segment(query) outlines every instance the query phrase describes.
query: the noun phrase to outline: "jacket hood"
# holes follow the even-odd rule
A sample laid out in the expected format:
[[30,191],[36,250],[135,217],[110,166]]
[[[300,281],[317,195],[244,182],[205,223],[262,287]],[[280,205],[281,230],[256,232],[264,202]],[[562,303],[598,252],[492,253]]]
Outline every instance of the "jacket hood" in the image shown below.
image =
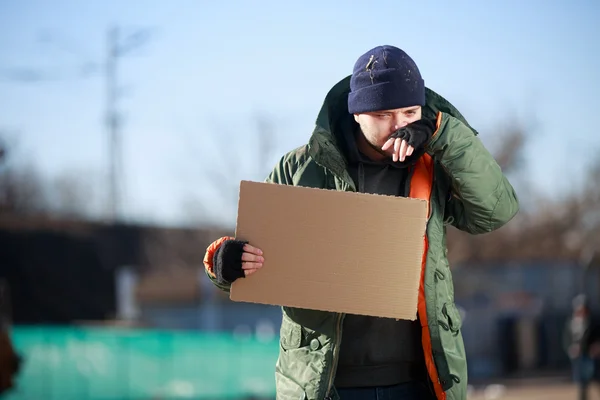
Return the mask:
[[[347,137],[355,131],[357,125],[352,114],[348,110],[348,95],[350,91],[350,75],[341,80],[330,89],[325,98],[316,120],[316,125],[309,142],[309,151],[315,162],[321,164],[330,169],[335,173],[342,176],[346,167],[346,155],[353,151],[353,147],[349,147]],[[458,119],[470,128],[477,135],[477,131],[470,126],[464,117],[450,102],[434,91],[426,87],[426,105],[422,108],[423,118],[435,118],[439,112],[444,112]]]

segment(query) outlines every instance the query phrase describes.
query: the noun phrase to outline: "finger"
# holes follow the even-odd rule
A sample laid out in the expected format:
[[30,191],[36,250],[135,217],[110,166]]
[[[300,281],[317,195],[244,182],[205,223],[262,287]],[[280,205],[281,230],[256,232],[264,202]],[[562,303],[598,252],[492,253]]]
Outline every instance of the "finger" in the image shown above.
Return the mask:
[[400,147],[402,140],[402,139],[397,138],[395,139],[394,140],[394,152],[396,152],[397,153]]
[[404,140],[402,140],[402,142],[400,146],[399,158],[402,163],[405,160],[407,148],[407,142]]
[[247,270],[244,270],[244,273],[246,277],[256,272],[259,269],[251,269]]
[[395,139],[394,145],[393,160],[395,162],[397,162],[399,159],[399,152],[402,141],[401,139]]
[[242,269],[245,270],[260,269],[263,265],[262,263],[254,262],[243,262],[242,265]]
[[394,144],[395,139],[393,138],[389,138],[386,142],[382,147],[382,150],[386,151],[388,149]]
[[414,147],[409,145],[407,149],[406,154],[407,156],[411,156],[412,155],[414,151]]
[[263,254],[262,250],[256,247],[252,246],[248,244],[245,244],[243,248],[245,252],[251,253],[257,255],[261,255]]
[[243,252],[241,257],[242,261],[251,262],[260,262],[260,263],[264,262],[264,258],[261,256],[256,255],[251,253]]

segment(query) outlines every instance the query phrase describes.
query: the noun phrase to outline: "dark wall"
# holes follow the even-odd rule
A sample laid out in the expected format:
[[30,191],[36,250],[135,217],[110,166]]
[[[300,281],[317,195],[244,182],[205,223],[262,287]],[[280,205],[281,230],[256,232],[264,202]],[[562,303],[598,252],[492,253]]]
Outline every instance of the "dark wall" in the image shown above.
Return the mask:
[[[115,282],[116,271],[123,266],[134,267],[138,273],[181,265],[196,269],[201,268],[205,249],[214,239],[230,233],[215,228],[195,229],[168,228],[127,224],[109,224],[80,221],[66,221],[23,218],[0,216],[0,280],[8,281],[13,322],[22,324],[29,323],[67,323],[77,320],[100,320],[114,317],[116,311]],[[3,297],[0,293],[0,313],[3,313]],[[0,292],[4,290],[0,284]]]
[[52,231],[20,231],[0,230],[0,277],[8,281],[13,322],[18,324],[39,323],[68,323],[76,320],[103,319],[113,317],[115,310],[115,294],[114,269],[103,261],[97,243],[93,236],[84,236]]

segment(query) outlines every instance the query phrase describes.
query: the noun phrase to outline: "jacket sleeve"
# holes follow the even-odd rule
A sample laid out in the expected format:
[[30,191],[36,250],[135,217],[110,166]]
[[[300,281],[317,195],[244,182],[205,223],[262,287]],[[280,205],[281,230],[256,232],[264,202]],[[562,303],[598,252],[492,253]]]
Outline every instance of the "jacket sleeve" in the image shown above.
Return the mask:
[[[213,270],[213,258],[215,253],[225,240],[230,239],[235,239],[232,237],[224,236],[211,243],[206,250],[204,258],[204,265],[206,274],[208,277],[217,288],[226,292],[230,292],[231,284],[220,284],[217,280]],[[292,184],[291,172],[289,169],[288,154],[282,158],[278,163],[264,181],[267,183]]]
[[450,178],[452,195],[449,199],[446,208],[446,218],[457,228],[472,234],[478,234],[491,232],[499,228],[511,220],[519,210],[519,203],[514,189],[493,157],[473,131],[458,119],[444,113],[438,113],[438,127],[427,147],[427,152],[439,162]]
[[213,259],[214,255],[223,242],[229,239],[234,239],[233,237],[225,236],[214,241],[207,247],[203,261],[205,272],[208,277],[216,287],[224,291],[229,292],[230,290],[230,284],[223,284],[218,282],[216,276],[214,272],[214,264]]

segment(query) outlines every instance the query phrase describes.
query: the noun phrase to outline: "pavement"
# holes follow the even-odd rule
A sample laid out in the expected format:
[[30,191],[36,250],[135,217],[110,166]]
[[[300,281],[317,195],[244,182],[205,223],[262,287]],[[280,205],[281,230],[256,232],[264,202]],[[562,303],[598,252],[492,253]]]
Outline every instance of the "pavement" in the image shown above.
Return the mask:
[[[577,386],[572,383],[546,381],[528,382],[521,382],[507,385],[507,384],[496,383],[478,386],[471,386],[469,391],[468,400],[572,400],[578,400]],[[600,384],[590,388],[588,392],[588,400],[600,400]]]

